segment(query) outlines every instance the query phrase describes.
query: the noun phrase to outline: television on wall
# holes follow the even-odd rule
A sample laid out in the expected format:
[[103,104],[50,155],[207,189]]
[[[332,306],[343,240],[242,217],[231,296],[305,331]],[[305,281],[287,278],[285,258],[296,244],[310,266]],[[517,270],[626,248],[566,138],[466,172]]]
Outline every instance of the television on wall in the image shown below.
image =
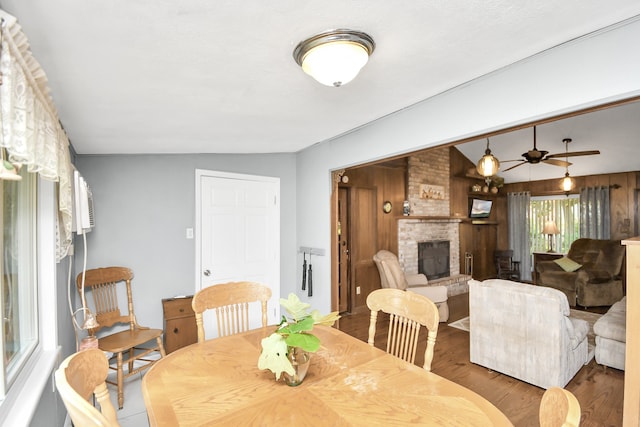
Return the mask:
[[492,205],[492,200],[487,200],[476,198],[471,198],[469,204],[469,218],[487,218],[490,216]]

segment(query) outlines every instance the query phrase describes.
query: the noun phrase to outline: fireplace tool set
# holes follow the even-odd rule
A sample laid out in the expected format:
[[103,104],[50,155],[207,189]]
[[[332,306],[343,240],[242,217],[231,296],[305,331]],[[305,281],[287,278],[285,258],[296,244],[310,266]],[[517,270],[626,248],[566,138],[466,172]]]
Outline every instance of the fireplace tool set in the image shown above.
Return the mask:
[[311,255],[311,251],[309,254],[309,262],[307,265],[307,253],[303,251],[303,256],[302,279],[302,290],[308,290],[308,295],[310,298],[313,294],[312,287],[312,272]]

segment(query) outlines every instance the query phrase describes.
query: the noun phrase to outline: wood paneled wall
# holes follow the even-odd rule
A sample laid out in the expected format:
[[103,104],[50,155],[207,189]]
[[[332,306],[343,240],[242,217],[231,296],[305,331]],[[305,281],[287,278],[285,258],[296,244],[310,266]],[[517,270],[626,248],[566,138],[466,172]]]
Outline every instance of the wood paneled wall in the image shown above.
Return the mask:
[[[340,187],[348,189],[371,189],[375,195],[374,207],[376,215],[372,217],[376,226],[366,225],[376,231],[357,232],[358,218],[352,218],[349,227],[359,235],[358,248],[367,248],[366,254],[360,256],[352,252],[351,263],[357,267],[357,271],[351,270],[352,281],[362,288],[359,295],[352,289],[351,310],[355,312],[366,309],[366,296],[373,290],[380,288],[379,275],[370,255],[381,249],[398,252],[397,219],[402,217],[403,202],[408,196],[407,184],[408,164],[405,160],[393,160],[387,163],[347,169],[345,173],[349,179],[347,184],[339,183]],[[640,195],[640,171],[622,173],[574,177],[576,194],[579,188],[587,186],[611,186],[611,231],[613,239],[626,239],[640,234],[640,220],[638,210]],[[563,194],[560,189],[560,177],[548,180],[507,184],[500,188],[497,195],[480,194],[492,198],[494,203],[490,219],[492,223],[491,229],[495,231],[495,249],[509,249],[508,231],[507,202],[506,194],[510,192],[529,191],[534,196],[540,195]],[[450,217],[467,219],[469,206],[470,189],[475,184],[483,184],[483,180],[469,176],[475,165],[454,147],[449,147],[449,168],[450,172],[449,193]],[[382,209],[382,205],[386,200],[392,203],[392,212],[386,215]],[[466,248],[474,242],[461,242],[461,249]]]
[[[638,196],[640,189],[640,171],[630,172],[574,177],[575,184],[573,193],[578,194],[581,187],[610,186],[611,214],[611,238],[616,240],[630,238],[636,235],[640,234],[638,214]],[[537,196],[555,194],[563,194],[560,188],[560,178],[546,180],[508,184],[504,186],[505,192],[529,191],[532,196]]]
[[[366,309],[366,297],[372,291],[381,287],[378,270],[371,256],[379,250],[384,249],[397,253],[398,249],[397,219],[402,216],[403,202],[406,196],[406,162],[394,162],[392,167],[375,165],[358,168],[348,169],[345,172],[349,179],[347,184],[339,184],[350,191],[362,188],[372,189],[375,194],[375,200],[373,204],[376,210],[374,233],[368,232],[359,233],[357,229],[365,224],[360,224],[358,218],[351,218],[349,225],[352,236],[358,235],[357,245],[350,241],[352,273],[351,277],[352,287],[360,286],[360,294],[356,294],[352,288],[351,310],[352,312]],[[393,210],[388,214],[383,212],[382,206],[385,201],[391,201]],[[349,211],[356,211],[350,207]]]

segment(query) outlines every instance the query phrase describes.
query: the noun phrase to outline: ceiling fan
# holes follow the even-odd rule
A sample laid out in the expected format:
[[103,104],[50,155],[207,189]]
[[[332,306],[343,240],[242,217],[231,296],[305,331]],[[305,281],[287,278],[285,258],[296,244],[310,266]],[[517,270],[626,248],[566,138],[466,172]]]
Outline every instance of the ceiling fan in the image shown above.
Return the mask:
[[[594,155],[600,154],[599,150],[578,151],[572,152],[567,151],[563,153],[548,154],[548,151],[542,150],[538,150],[536,144],[536,126],[533,127],[534,139],[534,145],[532,149],[522,154],[525,159],[507,160],[501,163],[512,162],[521,162],[502,171],[505,172],[527,163],[532,164],[544,163],[562,167],[567,167],[572,164],[566,160],[559,160],[558,158],[565,158],[577,156]],[[562,140],[566,147],[572,141],[569,137]]]

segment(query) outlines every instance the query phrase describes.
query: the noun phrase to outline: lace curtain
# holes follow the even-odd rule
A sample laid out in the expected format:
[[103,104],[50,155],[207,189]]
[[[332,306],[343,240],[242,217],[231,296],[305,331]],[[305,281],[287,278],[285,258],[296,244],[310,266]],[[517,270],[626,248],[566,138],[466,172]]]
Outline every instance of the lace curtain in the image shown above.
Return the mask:
[[507,193],[508,211],[508,226],[509,246],[513,251],[513,259],[521,262],[520,263],[521,279],[526,280],[531,280],[531,270],[532,264],[530,250],[529,210],[530,196],[530,192],[520,192],[516,193]]
[[1,133],[0,146],[6,149],[10,161],[21,163],[31,172],[40,174],[42,178],[58,182],[58,217],[56,258],[58,262],[67,254],[72,241],[72,200],[71,177],[72,170],[69,151],[69,141],[60,124],[49,90],[45,73],[32,55],[28,41],[15,18],[0,9],[0,17],[4,20],[0,64],[3,80],[0,90],[0,119]]
[[598,187],[591,187],[581,188],[580,193],[580,237],[584,238],[603,239],[610,239],[610,200],[609,187],[603,186]]

